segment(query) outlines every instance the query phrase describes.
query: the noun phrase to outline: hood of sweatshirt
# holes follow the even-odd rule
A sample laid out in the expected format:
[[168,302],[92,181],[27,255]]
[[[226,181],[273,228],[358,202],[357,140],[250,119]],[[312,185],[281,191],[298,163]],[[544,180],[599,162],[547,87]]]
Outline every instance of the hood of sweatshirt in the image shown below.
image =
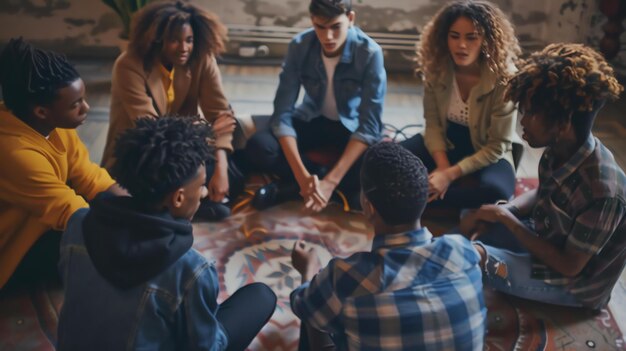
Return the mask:
[[85,245],[95,267],[100,274],[114,285],[122,289],[130,288],[143,283],[158,275],[175,262],[191,248],[193,242],[192,227],[190,220],[173,218],[169,212],[165,210],[161,212],[148,212],[142,209],[135,199],[131,197],[117,197],[103,192],[90,203],[90,210],[86,216],[83,225]]

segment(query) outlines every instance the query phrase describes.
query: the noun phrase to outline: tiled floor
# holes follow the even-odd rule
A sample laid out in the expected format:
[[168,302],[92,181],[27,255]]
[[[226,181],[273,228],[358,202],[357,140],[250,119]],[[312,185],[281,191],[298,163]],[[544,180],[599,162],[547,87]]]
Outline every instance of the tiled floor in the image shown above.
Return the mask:
[[[279,68],[263,66],[221,66],[225,92],[237,114],[271,114],[273,96],[277,85]],[[78,68],[87,84],[88,100],[92,108],[88,122],[79,129],[79,133],[88,146],[92,159],[96,162],[100,161],[108,126],[108,114],[111,62],[91,61],[78,63]],[[420,130],[419,125],[423,125],[422,90],[410,73],[405,75],[395,74],[389,76],[388,91],[384,109],[384,122],[397,127],[414,124],[419,126],[406,129],[407,133],[414,134]],[[613,152],[617,160],[623,168],[626,168],[626,123],[622,113],[626,110],[626,100],[621,98],[618,102],[607,105],[597,119],[594,132]],[[610,304],[622,331],[626,331],[626,271],[613,291],[613,297]],[[542,150],[534,150],[527,147],[518,170],[518,177],[536,177],[538,161]]]

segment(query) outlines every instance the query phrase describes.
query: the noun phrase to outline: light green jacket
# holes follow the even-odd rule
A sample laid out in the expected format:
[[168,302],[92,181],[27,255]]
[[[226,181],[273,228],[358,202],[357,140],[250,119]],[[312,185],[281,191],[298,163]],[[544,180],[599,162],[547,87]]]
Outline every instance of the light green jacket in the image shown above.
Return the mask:
[[[520,144],[521,140],[515,131],[517,112],[515,106],[512,102],[505,102],[503,97],[506,86],[497,80],[496,75],[483,65],[481,72],[481,80],[470,92],[468,100],[469,108],[469,126],[471,142],[476,152],[458,162],[463,175],[467,175],[496,162],[503,158],[513,166],[512,147],[513,141]],[[437,81],[425,83],[424,110],[426,125],[424,135],[425,145],[431,154],[437,151],[447,151],[454,148],[453,143],[446,138],[448,105],[453,89],[453,80],[454,76],[451,64],[449,69],[443,73]]]

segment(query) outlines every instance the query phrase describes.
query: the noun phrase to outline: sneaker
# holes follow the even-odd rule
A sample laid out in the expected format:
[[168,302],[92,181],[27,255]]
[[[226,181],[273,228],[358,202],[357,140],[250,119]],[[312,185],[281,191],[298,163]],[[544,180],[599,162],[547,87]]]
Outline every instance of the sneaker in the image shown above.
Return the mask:
[[200,202],[201,203],[195,215],[196,218],[198,218],[209,221],[220,221],[224,219],[229,216],[231,211],[226,205],[211,201],[205,200]]
[[262,187],[256,191],[251,203],[253,207],[259,210],[263,210],[287,201],[299,198],[299,188],[296,182],[285,183],[273,182]]

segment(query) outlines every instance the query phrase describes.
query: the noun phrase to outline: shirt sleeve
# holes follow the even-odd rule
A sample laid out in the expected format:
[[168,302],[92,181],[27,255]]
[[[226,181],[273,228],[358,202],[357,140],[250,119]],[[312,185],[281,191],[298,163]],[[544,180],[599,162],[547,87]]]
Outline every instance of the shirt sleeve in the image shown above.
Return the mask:
[[87,202],[60,178],[55,168],[43,154],[32,149],[20,149],[12,152],[8,158],[10,165],[0,166],[0,198],[9,203],[14,207],[20,208],[36,217],[42,224],[57,230],[64,230],[71,215],[77,210],[88,206]]
[[106,170],[90,160],[88,151],[86,147],[79,138],[75,130],[69,131],[68,154],[68,167],[69,165],[68,179],[72,188],[79,194],[90,200],[94,198],[99,193],[105,191],[111,187],[115,182]]
[[319,330],[331,333],[336,333],[341,330],[340,316],[343,308],[342,302],[336,292],[334,284],[333,264],[334,260],[309,282],[305,283],[293,291],[290,296],[291,306],[292,310],[302,321]]
[[192,350],[224,350],[227,346],[228,340],[219,323],[216,315],[218,308],[217,298],[219,292],[217,272],[214,265],[207,263],[208,266],[202,266],[195,285],[190,286],[184,301],[185,317],[186,321],[187,333],[189,337],[189,343],[188,348]]
[[[200,82],[199,103],[205,118],[210,122],[214,122],[218,114],[229,109],[229,104],[223,90],[221,74],[215,57],[211,56],[206,58]],[[215,143],[216,147],[220,149],[224,149],[230,152],[233,151],[232,143],[233,133],[227,133],[217,137]]]
[[383,55],[381,49],[377,49],[373,54],[365,70],[365,76],[362,83],[362,90],[361,101],[358,109],[359,115],[359,125],[355,132],[352,134],[352,138],[359,140],[368,145],[372,145],[381,139],[382,125],[382,115],[387,82]]
[[431,155],[438,151],[447,151],[445,132],[440,120],[436,96],[431,83],[425,82],[424,85],[424,98],[423,102],[425,123],[424,140],[425,145]]
[[626,215],[626,206],[622,201],[616,198],[605,198],[594,202],[590,207],[578,215],[570,232],[567,239],[567,244],[579,250],[589,254],[595,255],[600,253],[602,249],[610,239],[624,219]]
[[288,136],[297,137],[296,132],[293,126],[292,120],[296,102],[300,91],[301,83],[299,78],[297,65],[298,45],[297,41],[292,41],[289,45],[287,54],[282,66],[282,70],[279,76],[279,82],[274,101],[274,111],[270,121],[270,126],[274,135],[278,138]]
[[486,144],[473,154],[465,158],[458,163],[463,175],[472,173],[489,165],[497,162],[504,157],[506,153],[510,150],[515,131],[516,111],[514,103],[510,101],[505,101],[504,97],[505,87],[500,84],[494,90],[494,101],[489,113],[481,117],[484,118],[489,118],[488,128],[486,136]]

